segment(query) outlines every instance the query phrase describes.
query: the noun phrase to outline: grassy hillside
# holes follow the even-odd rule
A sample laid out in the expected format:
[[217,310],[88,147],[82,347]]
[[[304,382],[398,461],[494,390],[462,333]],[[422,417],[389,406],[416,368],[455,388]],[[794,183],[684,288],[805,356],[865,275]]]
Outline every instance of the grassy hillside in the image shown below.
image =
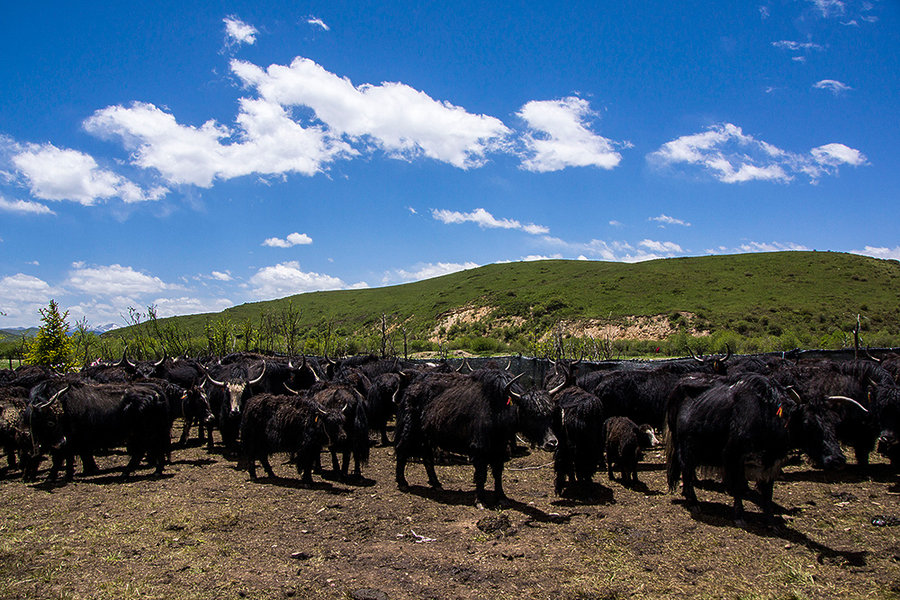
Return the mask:
[[[233,325],[273,322],[289,308],[299,313],[299,326],[305,338],[359,339],[380,336],[382,315],[387,315],[388,328],[396,334],[402,324],[409,339],[424,347],[427,342],[464,346],[485,338],[499,340],[514,350],[538,343],[561,325],[565,335],[603,335],[621,342],[626,339],[662,340],[675,335],[726,335],[759,344],[817,347],[839,346],[860,315],[864,340],[871,345],[894,345],[900,338],[900,296],[900,262],[831,252],[781,252],[668,259],[631,264],[589,261],[549,261],[495,264],[415,283],[374,289],[308,293],[273,301],[240,305],[214,315],[196,315],[160,320],[161,324],[202,337],[211,322]],[[118,330],[114,335],[129,335],[128,331]],[[778,349],[761,347],[746,350]]]

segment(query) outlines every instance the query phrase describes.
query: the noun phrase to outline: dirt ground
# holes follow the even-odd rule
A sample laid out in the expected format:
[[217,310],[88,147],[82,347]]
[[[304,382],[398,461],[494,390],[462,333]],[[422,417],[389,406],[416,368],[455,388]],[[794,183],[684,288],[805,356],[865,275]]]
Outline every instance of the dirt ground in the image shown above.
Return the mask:
[[173,462],[160,480],[145,468],[124,484],[117,476],[127,457],[117,452],[98,459],[102,473],[59,485],[25,484],[8,476],[0,481],[0,598],[194,599],[269,598],[512,599],[737,598],[743,599],[900,598],[900,483],[879,456],[865,476],[855,467],[827,476],[800,463],[789,467],[775,489],[775,501],[784,509],[778,529],[765,528],[755,505],[748,504],[748,526],[738,529],[730,519],[730,500],[713,485],[699,490],[702,511],[693,517],[676,496],[666,493],[663,451],[648,452],[638,487],[627,488],[600,473],[591,499],[560,499],[553,494],[551,456],[541,451],[511,459],[504,482],[511,502],[483,510],[475,509],[471,465],[459,464],[437,466],[445,491],[431,491],[421,464],[410,464],[406,473],[412,490],[402,494],[393,482],[393,448],[374,448],[362,483],[346,483],[317,475],[313,488],[301,488],[284,456],[274,456],[275,470],[285,479],[252,481],[234,462],[195,445],[173,450]]

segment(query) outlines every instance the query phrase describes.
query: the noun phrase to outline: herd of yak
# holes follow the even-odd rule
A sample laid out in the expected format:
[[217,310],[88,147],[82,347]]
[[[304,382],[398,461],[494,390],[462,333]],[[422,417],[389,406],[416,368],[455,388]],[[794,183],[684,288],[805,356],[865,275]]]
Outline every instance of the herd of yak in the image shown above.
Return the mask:
[[[52,458],[47,480],[55,480],[64,465],[67,479],[73,478],[75,458],[79,456],[85,475],[97,471],[96,452],[124,446],[130,458],[121,476],[127,477],[146,459],[160,475],[170,458],[171,430],[176,418],[183,422],[179,445],[186,444],[192,426],[212,451],[216,428],[225,452],[240,459],[255,481],[258,461],[269,477],[276,478],[268,459],[271,453],[287,453],[305,484],[321,469],[321,455],[329,452],[336,476],[359,479],[370,449],[370,432],[387,446],[387,424],[393,419],[397,486],[407,490],[406,467],[411,458],[422,461],[431,487],[441,488],[435,469],[435,452],[464,455],[474,467],[477,505],[486,503],[485,486],[490,468],[496,499],[503,499],[503,466],[522,439],[553,453],[556,494],[587,494],[597,470],[606,466],[610,479],[617,469],[624,484],[635,484],[642,450],[657,442],[654,431],[665,432],[668,484],[672,492],[680,486],[689,508],[697,509],[695,486],[698,469],[718,470],[734,503],[735,520],[743,519],[743,499],[752,498],[771,522],[773,483],[785,461],[801,452],[815,468],[836,469],[846,464],[841,444],[852,449],[858,464],[865,466],[875,449],[900,466],[900,356],[890,354],[864,360],[725,355],[652,363],[624,363],[613,369],[583,362],[542,362],[540,372],[518,374],[493,363],[478,369],[446,363],[419,363],[366,356],[340,360],[278,357],[241,353],[203,361],[185,358],[133,363],[125,355],[118,363],[96,364],[77,373],[61,374],[34,365],[0,371],[0,443],[8,453],[7,475],[20,468],[25,481],[35,481],[43,454]],[[750,492],[748,480],[756,481],[757,493]]]

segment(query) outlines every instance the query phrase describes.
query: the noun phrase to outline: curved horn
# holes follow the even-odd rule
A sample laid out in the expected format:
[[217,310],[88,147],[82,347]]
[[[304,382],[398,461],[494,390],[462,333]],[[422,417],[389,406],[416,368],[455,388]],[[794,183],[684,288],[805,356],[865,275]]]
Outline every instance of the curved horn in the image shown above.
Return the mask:
[[882,363],[881,359],[879,359],[875,357],[870,354],[868,346],[865,349],[866,354],[868,358],[877,363]]
[[461,362],[458,368],[455,369],[455,372],[461,372],[462,369],[465,363],[463,362]]
[[163,363],[164,363],[166,359],[166,355],[164,353],[162,357],[158,362],[154,363],[153,362],[153,367],[156,368],[161,367]]
[[521,395],[513,391],[511,385],[518,379],[524,375],[524,373],[520,373],[511,379],[506,385],[504,389],[504,394],[508,396],[517,400],[521,400]]
[[732,350],[731,350],[729,345],[726,343],[725,345],[727,353],[725,357],[720,361],[724,363],[729,360],[729,359],[732,355]]
[[345,415],[346,415],[346,412],[349,407],[349,402],[346,402],[344,406],[341,409],[341,413]]
[[566,378],[562,383],[548,391],[549,396],[550,395],[554,395],[566,386],[568,382],[568,378]]
[[71,387],[67,385],[67,386],[63,388],[55,393],[46,401],[41,403],[35,404],[35,408],[44,408],[52,404],[58,400],[62,394],[63,394]]
[[320,404],[319,404],[315,402],[313,403],[318,413],[322,415],[326,415],[330,414],[326,410],[322,408]]
[[694,360],[703,364],[706,362],[701,358],[695,355],[691,349],[690,346],[685,346],[688,351],[690,355]]
[[508,361],[507,365],[504,369],[504,371],[509,371],[511,367],[511,358],[509,358]]
[[214,379],[207,372],[206,377],[206,379],[211,383],[216,386],[222,388],[226,387],[226,383],[218,381]]
[[255,385],[259,383],[263,378],[266,372],[267,363],[263,360],[263,367],[262,371],[259,376],[252,380],[248,381],[248,385]]
[[786,386],[786,390],[796,402],[802,404],[803,400],[799,394],[794,388],[793,386]]
[[826,396],[825,399],[831,401],[839,401],[848,402],[856,406],[862,410],[867,413],[870,411],[866,408],[857,401],[850,397],[844,396],[834,395],[836,396]]
[[283,383],[284,388],[290,393],[293,395],[300,395],[300,392],[294,390],[287,385],[287,383]]

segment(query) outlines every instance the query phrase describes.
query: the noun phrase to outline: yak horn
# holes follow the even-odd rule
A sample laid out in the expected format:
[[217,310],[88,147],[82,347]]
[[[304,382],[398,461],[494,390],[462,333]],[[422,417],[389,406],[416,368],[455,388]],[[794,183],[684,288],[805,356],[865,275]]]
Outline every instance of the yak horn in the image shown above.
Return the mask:
[[506,385],[504,389],[505,393],[509,396],[517,400],[521,400],[521,395],[516,393],[512,391],[511,387],[514,382],[518,379],[524,375],[524,373],[520,373],[511,379]]
[[565,387],[568,382],[568,378],[565,379],[562,383],[550,390],[548,390],[548,394],[552,396],[558,392]]
[[67,386],[53,394],[47,401],[33,405],[37,408],[44,408],[52,404],[58,400],[60,396],[68,390],[70,386]]
[[294,390],[287,385],[287,383],[284,383],[283,385],[287,391],[291,393],[293,395],[300,395],[300,392]]
[[265,374],[266,370],[267,363],[263,360],[263,367],[262,371],[259,376],[252,380],[248,381],[248,385],[255,385],[259,383],[263,378]]
[[854,399],[846,396],[834,395],[836,396],[825,396],[826,400],[833,401],[845,401],[850,403],[856,406],[862,410],[867,413],[870,412],[864,406]]
[[696,361],[701,363],[705,363],[705,362],[702,358],[695,355],[691,349],[690,346],[685,346],[688,351],[691,357]]
[[227,385],[223,382],[221,382],[214,379],[207,373],[206,376],[209,381],[214,385],[221,388],[223,388]]

